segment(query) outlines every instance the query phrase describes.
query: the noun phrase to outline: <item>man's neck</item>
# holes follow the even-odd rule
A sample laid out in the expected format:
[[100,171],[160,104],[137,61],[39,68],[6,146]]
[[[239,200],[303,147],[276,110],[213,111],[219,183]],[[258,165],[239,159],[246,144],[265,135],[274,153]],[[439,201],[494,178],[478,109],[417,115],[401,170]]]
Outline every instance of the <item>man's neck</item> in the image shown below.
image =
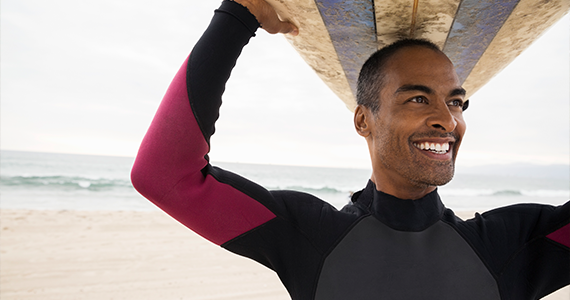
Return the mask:
[[385,176],[377,175],[373,173],[371,177],[371,181],[375,184],[377,190],[396,197],[400,199],[409,199],[416,200],[422,198],[426,195],[434,191],[438,187],[434,186],[415,184],[408,181],[400,180],[396,180],[392,177],[393,178],[382,178]]

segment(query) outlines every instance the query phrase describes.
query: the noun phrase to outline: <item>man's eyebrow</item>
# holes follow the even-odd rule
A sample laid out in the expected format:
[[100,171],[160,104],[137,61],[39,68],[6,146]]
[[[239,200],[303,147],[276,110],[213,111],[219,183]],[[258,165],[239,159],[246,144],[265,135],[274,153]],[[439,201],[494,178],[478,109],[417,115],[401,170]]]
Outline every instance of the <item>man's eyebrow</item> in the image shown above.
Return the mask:
[[430,88],[426,86],[422,85],[403,85],[396,90],[395,94],[405,92],[414,91],[418,91],[423,92],[427,94],[432,94],[433,92],[434,91]]
[[450,92],[449,97],[458,96],[465,96],[466,94],[466,90],[463,88],[457,88]]

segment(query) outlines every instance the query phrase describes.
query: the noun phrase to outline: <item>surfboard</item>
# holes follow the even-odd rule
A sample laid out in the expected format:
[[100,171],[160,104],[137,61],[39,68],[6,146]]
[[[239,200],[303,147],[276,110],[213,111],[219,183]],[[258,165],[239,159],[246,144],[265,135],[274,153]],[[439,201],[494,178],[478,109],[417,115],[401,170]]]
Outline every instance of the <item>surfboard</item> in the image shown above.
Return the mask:
[[319,76],[346,105],[351,112],[356,106],[355,96],[358,74],[362,65],[371,54],[384,46],[403,38],[424,38],[436,43],[452,61],[469,97],[503,69],[547,29],[568,12],[570,4],[567,0],[299,0],[268,0],[282,19],[291,21],[300,29],[297,37],[286,36],[290,43]]

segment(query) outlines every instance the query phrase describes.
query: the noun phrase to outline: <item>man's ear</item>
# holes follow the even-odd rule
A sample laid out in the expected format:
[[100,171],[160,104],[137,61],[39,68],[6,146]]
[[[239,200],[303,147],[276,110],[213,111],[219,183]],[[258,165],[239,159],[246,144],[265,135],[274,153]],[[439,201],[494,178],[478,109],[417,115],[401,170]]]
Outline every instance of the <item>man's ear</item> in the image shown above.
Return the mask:
[[372,113],[369,108],[365,107],[359,104],[354,111],[354,122],[355,128],[358,134],[366,138],[370,135],[371,124],[372,118]]

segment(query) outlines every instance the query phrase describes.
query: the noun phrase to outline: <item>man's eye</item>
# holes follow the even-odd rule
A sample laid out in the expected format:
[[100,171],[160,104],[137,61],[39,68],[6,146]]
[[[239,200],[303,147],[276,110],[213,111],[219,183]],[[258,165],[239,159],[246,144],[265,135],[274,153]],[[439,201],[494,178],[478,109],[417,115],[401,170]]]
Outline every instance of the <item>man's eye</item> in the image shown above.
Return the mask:
[[419,97],[415,97],[409,100],[412,102],[421,103],[426,103],[428,102],[426,98],[422,96],[417,96]]
[[455,99],[457,100],[452,100],[450,103],[451,106],[462,107],[463,107],[463,101],[461,100]]

